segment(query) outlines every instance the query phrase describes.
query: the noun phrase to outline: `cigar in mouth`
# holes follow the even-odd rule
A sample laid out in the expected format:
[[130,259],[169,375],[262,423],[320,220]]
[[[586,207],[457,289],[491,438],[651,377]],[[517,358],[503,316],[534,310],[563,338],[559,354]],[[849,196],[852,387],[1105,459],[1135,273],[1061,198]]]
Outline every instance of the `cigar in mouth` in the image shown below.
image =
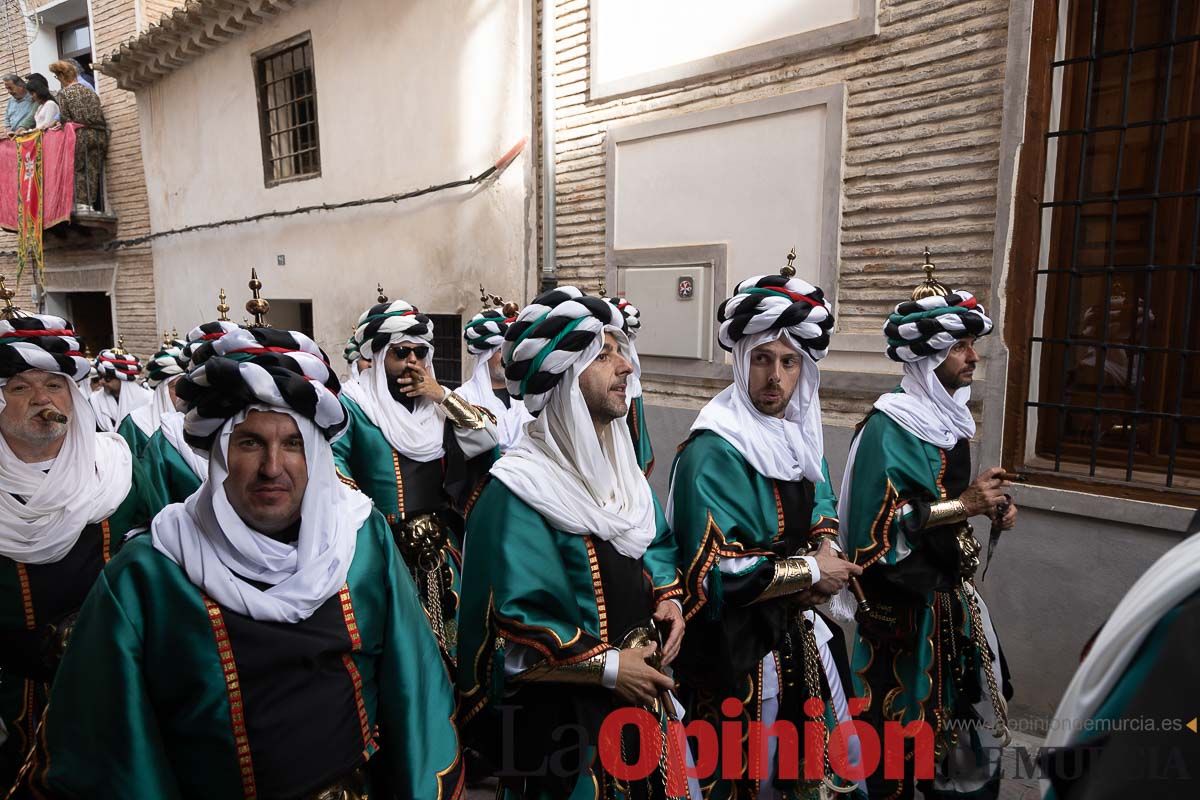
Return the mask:
[[64,424],[68,422],[69,418],[61,413],[51,408],[44,409],[36,415],[46,421]]

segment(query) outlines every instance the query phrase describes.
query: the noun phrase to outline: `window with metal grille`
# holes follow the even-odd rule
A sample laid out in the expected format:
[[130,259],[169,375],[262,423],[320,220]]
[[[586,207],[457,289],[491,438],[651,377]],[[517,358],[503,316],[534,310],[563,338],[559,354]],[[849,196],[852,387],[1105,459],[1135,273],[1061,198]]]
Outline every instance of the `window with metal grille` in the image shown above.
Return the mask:
[[433,363],[438,383],[449,389],[457,388],[462,383],[462,324],[460,315],[448,314],[427,314],[433,323],[434,334],[433,343],[434,348]]
[[320,160],[316,89],[311,38],[307,32],[255,54],[254,60],[265,182],[267,186],[320,175]]
[[1200,489],[1200,281],[1197,260],[1200,226],[1200,4],[1188,0],[1059,0],[1056,7],[1057,45],[1049,64],[1050,90],[1041,214],[1041,240],[1031,352],[1033,362],[1025,399],[1028,466],[1056,473],[1177,490]]

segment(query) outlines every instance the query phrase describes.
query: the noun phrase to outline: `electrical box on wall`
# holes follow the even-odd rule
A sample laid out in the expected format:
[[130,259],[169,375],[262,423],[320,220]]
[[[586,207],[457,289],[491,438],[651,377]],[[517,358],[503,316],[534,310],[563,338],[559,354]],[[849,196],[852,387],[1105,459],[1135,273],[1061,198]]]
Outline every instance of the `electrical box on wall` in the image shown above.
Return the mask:
[[624,296],[643,312],[643,323],[637,339],[638,355],[706,360],[712,359],[712,306],[713,264],[687,264],[666,266],[618,268],[618,282]]

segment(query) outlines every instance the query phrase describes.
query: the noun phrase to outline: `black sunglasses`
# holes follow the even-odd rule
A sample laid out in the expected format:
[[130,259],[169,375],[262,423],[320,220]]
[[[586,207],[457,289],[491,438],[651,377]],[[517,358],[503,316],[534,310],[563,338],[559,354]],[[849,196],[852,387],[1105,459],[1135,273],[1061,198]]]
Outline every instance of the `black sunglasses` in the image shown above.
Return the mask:
[[396,346],[391,349],[400,360],[407,359],[410,354],[415,354],[418,359],[424,360],[431,349],[427,346],[418,346],[414,347],[402,346]]

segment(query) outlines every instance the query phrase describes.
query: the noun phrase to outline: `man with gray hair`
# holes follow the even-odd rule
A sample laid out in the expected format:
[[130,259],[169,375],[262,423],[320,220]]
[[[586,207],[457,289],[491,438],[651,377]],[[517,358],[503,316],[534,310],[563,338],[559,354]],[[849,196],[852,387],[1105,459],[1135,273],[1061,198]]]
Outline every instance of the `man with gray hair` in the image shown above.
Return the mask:
[[33,127],[33,118],[35,111],[32,97],[28,91],[24,79],[15,72],[4,76],[3,80],[5,88],[10,96],[6,106],[5,119],[6,134],[11,137],[20,127]]

